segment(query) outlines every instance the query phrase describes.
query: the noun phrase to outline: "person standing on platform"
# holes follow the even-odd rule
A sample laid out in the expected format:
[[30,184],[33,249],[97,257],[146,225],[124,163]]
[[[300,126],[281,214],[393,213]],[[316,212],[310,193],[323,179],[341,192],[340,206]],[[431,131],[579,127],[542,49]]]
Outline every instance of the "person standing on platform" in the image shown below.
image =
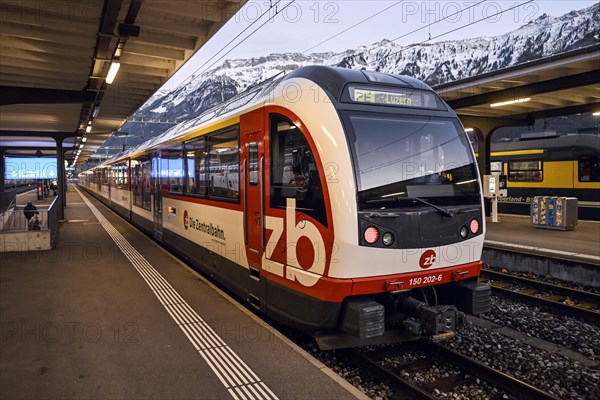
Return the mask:
[[24,210],[24,215],[27,220],[27,225],[29,229],[30,226],[30,221],[33,216],[37,213],[37,208],[30,200],[25,207]]

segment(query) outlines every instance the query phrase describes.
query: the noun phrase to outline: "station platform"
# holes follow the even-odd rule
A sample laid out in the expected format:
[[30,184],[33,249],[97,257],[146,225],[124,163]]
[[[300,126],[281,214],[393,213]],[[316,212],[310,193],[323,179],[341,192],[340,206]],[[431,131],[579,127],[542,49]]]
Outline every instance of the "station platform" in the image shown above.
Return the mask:
[[590,262],[600,264],[600,222],[592,221],[579,221],[574,230],[570,231],[553,230],[533,227],[529,216],[500,214],[498,223],[487,222],[487,229],[485,245],[490,247],[511,248],[524,252],[528,250],[533,251],[538,254],[584,262]]
[[28,398],[61,399],[303,399],[322,398],[331,399],[368,398],[362,393],[230,298],[93,198],[69,185],[65,221],[59,224],[56,249],[51,251],[2,253],[0,267],[0,309],[1,331],[0,372],[0,397],[4,399]]
[[499,223],[493,223],[487,220],[487,230],[484,245],[483,258],[485,262],[515,270],[553,276],[568,281],[594,287],[600,287],[600,222],[594,221],[579,221],[574,230],[570,231],[555,230],[533,227],[529,216],[499,214]]

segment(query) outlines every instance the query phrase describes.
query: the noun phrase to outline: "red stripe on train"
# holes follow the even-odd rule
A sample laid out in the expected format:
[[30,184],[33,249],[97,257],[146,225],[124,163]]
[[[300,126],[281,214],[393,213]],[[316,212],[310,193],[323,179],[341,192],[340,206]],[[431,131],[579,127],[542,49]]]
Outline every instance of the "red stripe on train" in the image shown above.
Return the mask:
[[345,298],[349,296],[364,295],[389,292],[442,284],[478,277],[482,267],[482,262],[478,261],[452,267],[423,271],[418,271],[407,273],[364,278],[346,279],[338,279],[323,277],[312,287],[302,287],[297,283],[291,285],[290,281],[272,274],[268,274],[269,279],[285,286],[290,287],[312,297],[329,302],[341,302]]

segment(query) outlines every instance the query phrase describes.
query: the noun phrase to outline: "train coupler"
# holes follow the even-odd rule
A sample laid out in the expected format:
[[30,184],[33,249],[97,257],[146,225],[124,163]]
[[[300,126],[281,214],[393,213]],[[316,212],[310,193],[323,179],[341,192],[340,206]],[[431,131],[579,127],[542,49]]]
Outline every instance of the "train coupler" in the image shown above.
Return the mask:
[[408,296],[398,300],[396,304],[397,310],[407,315],[413,317],[403,321],[404,328],[415,335],[426,335],[430,336],[448,332],[453,332],[459,328],[464,324],[465,316],[453,305],[444,305],[430,306],[423,302],[414,298]]

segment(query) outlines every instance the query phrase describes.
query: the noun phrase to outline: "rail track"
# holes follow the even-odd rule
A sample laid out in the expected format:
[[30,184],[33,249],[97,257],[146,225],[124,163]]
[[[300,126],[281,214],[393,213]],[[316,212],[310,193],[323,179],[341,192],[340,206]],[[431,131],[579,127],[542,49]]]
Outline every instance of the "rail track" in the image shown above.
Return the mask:
[[493,293],[516,300],[525,302],[534,306],[545,307],[556,313],[562,313],[578,317],[590,322],[600,324],[600,296],[599,294],[566,287],[554,284],[516,276],[486,269],[481,271],[481,277],[488,280],[491,284]]
[[[437,343],[422,343],[418,347],[410,345],[406,346],[398,346],[370,352],[366,352],[353,349],[345,350],[343,354],[352,362],[369,371],[371,375],[392,387],[395,391],[394,400],[411,399],[439,399],[442,392],[451,392],[454,388],[484,381],[491,385],[494,385],[513,399],[528,400],[533,399],[556,400],[557,397],[471,358]],[[434,361],[445,363],[458,368],[465,373],[449,376],[420,385],[412,382],[403,376],[401,371],[411,371],[424,370],[433,365]],[[419,351],[427,353],[429,359],[419,359],[393,367],[387,367],[381,364],[385,358],[397,356],[412,351]]]

